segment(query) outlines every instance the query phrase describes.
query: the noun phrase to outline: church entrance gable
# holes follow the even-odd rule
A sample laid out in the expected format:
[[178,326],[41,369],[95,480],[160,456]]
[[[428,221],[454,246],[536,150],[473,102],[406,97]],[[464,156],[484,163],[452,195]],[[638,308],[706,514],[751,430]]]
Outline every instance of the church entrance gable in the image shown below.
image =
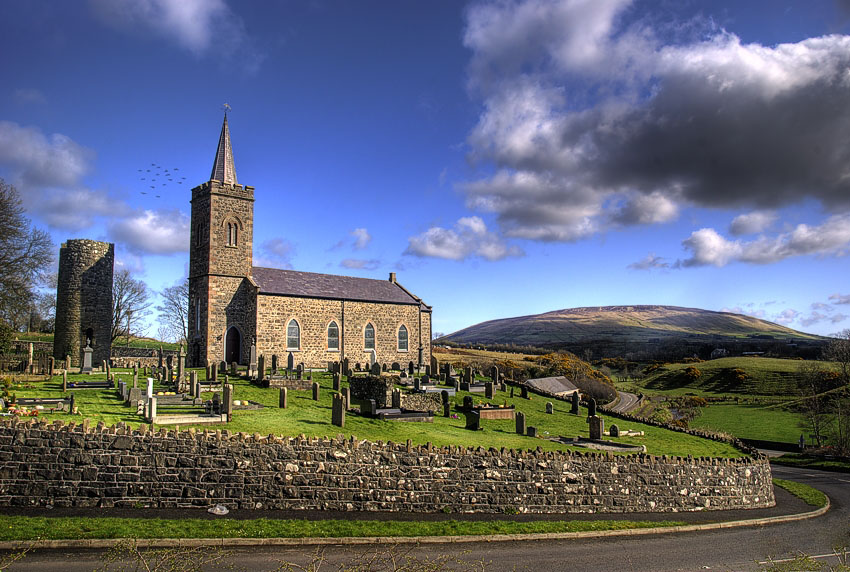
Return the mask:
[[225,361],[229,364],[235,362],[238,364],[241,363],[241,335],[239,331],[236,327],[232,326],[227,330],[225,345]]

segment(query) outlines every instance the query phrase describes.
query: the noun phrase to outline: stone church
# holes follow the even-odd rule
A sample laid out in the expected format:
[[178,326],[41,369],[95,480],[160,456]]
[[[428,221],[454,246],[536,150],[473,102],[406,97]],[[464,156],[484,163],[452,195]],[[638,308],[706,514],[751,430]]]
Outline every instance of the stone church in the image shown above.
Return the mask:
[[369,363],[373,354],[380,363],[430,364],[432,308],[397,282],[395,273],[390,273],[388,281],[258,267],[252,265],[254,188],[237,182],[227,118],[225,114],[210,180],[192,189],[189,282],[189,361],[192,366],[201,366],[222,361],[248,364],[252,342],[256,342],[257,354],[286,356],[292,351],[295,363],[303,363],[308,367],[325,367],[328,362],[348,358],[351,363]]

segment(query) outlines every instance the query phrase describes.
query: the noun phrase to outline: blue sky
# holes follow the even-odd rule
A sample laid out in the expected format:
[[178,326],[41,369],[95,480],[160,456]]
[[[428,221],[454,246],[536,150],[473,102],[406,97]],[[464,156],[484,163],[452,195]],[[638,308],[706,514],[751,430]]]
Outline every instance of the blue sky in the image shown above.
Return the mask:
[[434,330],[448,333],[484,320],[582,306],[634,304],[668,304],[751,314],[809,332],[829,334],[850,326],[850,40],[850,2],[695,2],[602,0],[501,2],[413,1],[241,2],[218,0],[1,1],[0,60],[6,81],[0,93],[0,176],[19,187],[33,222],[49,230],[57,244],[71,237],[115,241],[118,262],[157,291],[186,276],[190,188],[209,178],[225,102],[233,107],[229,119],[239,182],[256,186],[254,264],[378,278],[397,271],[400,282],[434,306]]

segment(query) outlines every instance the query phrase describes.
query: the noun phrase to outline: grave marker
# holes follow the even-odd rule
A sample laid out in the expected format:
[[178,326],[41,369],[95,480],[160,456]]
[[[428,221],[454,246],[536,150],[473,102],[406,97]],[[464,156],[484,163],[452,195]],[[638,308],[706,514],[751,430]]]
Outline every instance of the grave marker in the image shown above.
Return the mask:
[[553,403],[551,402],[547,402],[546,405],[546,413],[549,414],[553,414]]
[[280,388],[279,395],[279,408],[283,409],[287,409],[287,402],[288,392],[287,388],[283,387],[284,388]]
[[314,401],[318,401],[319,399],[319,395],[320,387],[318,382],[313,382],[312,387],[312,397]]
[[337,393],[333,395],[332,408],[332,424],[342,428],[345,424],[345,419],[346,405],[345,398],[340,394]]
[[517,434],[522,435],[526,435],[526,421],[524,412],[517,411],[515,414],[515,430]]

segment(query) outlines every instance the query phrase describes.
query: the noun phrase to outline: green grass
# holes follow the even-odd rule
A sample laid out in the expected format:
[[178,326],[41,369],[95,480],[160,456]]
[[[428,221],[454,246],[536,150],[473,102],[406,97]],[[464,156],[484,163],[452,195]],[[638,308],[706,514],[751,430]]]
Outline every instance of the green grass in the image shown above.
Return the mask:
[[[155,349],[161,346],[167,350],[178,350],[178,344],[158,341],[153,339],[145,338],[132,338],[129,345],[134,348],[140,348]],[[27,333],[15,333],[13,337],[19,341],[46,342],[53,342],[53,333],[26,332]],[[127,347],[126,337],[119,337],[113,342],[113,346]]]
[[[702,396],[729,395],[793,396],[795,392],[796,376],[802,360],[756,357],[728,357],[691,364],[678,363],[674,364],[667,364],[640,382],[640,386],[657,393],[676,395],[691,393]],[[696,367],[703,374],[699,379],[687,382],[681,374],[689,366]],[[742,369],[747,375],[747,379],[742,381],[737,380],[731,371],[735,369]],[[824,362],[825,368],[834,367],[834,363]]]
[[431,522],[414,521],[336,520],[267,519],[263,518],[247,520],[225,519],[216,520],[192,518],[171,519],[147,518],[142,519],[99,517],[33,517],[0,515],[0,541],[12,541],[76,539],[159,538],[328,538],[383,536],[394,537],[550,533],[613,530],[679,526],[685,523],[677,521],[622,521],[618,520],[517,522],[502,520],[478,521],[473,522],[452,520]]
[[808,485],[788,480],[773,478],[774,485],[782,488],[806,502],[808,505],[819,508],[826,506],[828,502],[827,496],[820,491]]
[[800,414],[787,411],[777,407],[768,407],[753,405],[712,404],[700,409],[700,415],[690,422],[691,427],[719,431],[733,435],[739,438],[793,443],[797,442],[802,431],[801,426],[803,420]]
[[[301,434],[317,437],[342,435],[375,441],[389,441],[403,443],[410,439],[415,445],[430,442],[435,446],[456,445],[490,448],[564,450],[570,447],[542,438],[533,438],[516,434],[514,420],[483,421],[483,430],[475,432],[466,430],[463,415],[458,419],[435,416],[434,423],[403,423],[371,419],[348,413],[344,430],[331,425],[332,380],[328,374],[317,374],[313,378],[321,384],[320,400],[315,402],[308,391],[290,391],[289,407],[284,410],[278,408],[278,390],[260,388],[240,379],[234,380],[234,399],[255,401],[264,404],[264,409],[236,411],[232,422],[220,428],[236,432],[297,436]],[[621,437],[617,441],[646,446],[648,453],[657,455],[725,457],[741,457],[742,453],[730,445],[656,427],[606,417],[606,426],[616,423],[620,428],[644,431],[645,436]],[[570,403],[553,401],[555,414],[545,414],[546,399],[535,394],[531,400],[510,397],[510,393],[497,391],[492,403],[506,403],[525,413],[527,425],[537,427],[541,436],[589,436],[585,412],[578,416],[569,414]],[[121,421],[137,428],[143,421],[133,407],[124,405],[113,390],[81,390],[74,393],[80,416],[63,413],[43,413],[40,417],[80,422],[83,416],[110,426]],[[49,397],[62,396],[60,375],[49,381],[11,389],[18,397]],[[464,395],[472,395],[474,402],[484,401],[483,395],[458,392],[452,403],[461,403]],[[88,376],[69,376],[69,379],[104,379],[104,374]],[[116,370],[118,376],[131,381],[132,375]],[[160,408],[161,415],[168,412]]]
[[828,459],[821,457],[812,456],[795,453],[787,453],[779,457],[772,458],[771,463],[782,465],[800,467],[837,472],[850,472],[850,461],[834,459]]

